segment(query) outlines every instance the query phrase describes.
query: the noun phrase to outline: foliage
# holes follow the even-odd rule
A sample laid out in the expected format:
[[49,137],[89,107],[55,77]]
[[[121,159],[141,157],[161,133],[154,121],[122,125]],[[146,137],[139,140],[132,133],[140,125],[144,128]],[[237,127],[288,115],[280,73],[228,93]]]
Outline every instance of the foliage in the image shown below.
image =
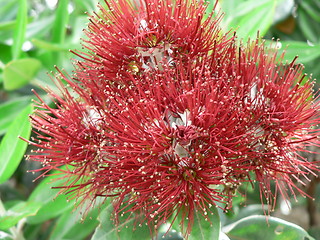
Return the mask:
[[[26,172],[26,169],[40,168],[33,163],[24,161],[23,155],[28,145],[18,137],[28,139],[32,134],[27,116],[32,113],[31,99],[34,98],[30,90],[34,87],[50,105],[50,100],[40,88],[46,86],[56,89],[47,73],[55,70],[54,65],[62,67],[71,74],[72,70],[71,58],[76,58],[67,50],[81,48],[79,40],[83,37],[82,30],[86,26],[87,18],[85,11],[90,13],[96,9],[97,0],[60,0],[58,5],[51,7],[45,1],[27,0],[0,0],[0,132],[1,136],[0,151],[0,239],[117,239],[150,239],[149,230],[146,226],[134,226],[129,224],[121,229],[115,229],[110,214],[112,206],[106,202],[97,203],[95,208],[88,211],[84,208],[73,212],[74,200],[58,194],[58,190],[51,189],[59,180],[54,181],[55,176],[31,182],[37,176]],[[238,29],[239,38],[244,42],[256,36],[257,31],[267,40],[280,38],[277,44],[270,43],[270,46],[286,51],[285,60],[291,60],[294,56],[299,55],[298,61],[305,65],[306,72],[313,73],[316,78],[320,80],[320,69],[317,65],[320,59],[320,5],[317,0],[292,1],[288,0],[221,0],[219,5],[226,14],[222,24],[223,29],[227,30],[231,28]],[[254,214],[264,214],[261,207],[254,208],[260,201],[258,192],[253,191],[246,196],[238,196],[232,212],[225,214],[221,209],[217,209],[215,214],[209,217],[211,222],[195,222],[199,227],[191,233],[190,239],[219,239],[243,239],[314,239],[304,230],[295,224],[273,217],[266,223],[265,218]],[[164,235],[167,230],[165,225],[159,235],[168,240],[181,239],[178,226],[173,226],[173,230]],[[312,228],[312,235],[320,236],[320,229]],[[86,218],[82,219],[81,211],[86,212]],[[220,233],[220,220],[222,225],[222,230],[226,235]],[[242,202],[247,201],[247,206],[243,209]],[[301,200],[300,205],[306,204],[306,200]],[[32,151],[30,146],[26,152]],[[132,228],[138,228],[133,233]]]

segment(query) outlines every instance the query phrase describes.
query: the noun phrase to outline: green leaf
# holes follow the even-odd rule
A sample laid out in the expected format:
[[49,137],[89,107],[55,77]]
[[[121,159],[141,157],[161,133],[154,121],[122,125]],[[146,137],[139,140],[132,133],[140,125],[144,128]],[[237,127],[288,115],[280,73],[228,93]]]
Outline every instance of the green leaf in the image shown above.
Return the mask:
[[314,29],[312,29],[312,26],[310,26],[311,19],[307,13],[301,9],[299,9],[298,12],[299,19],[298,23],[302,32],[306,38],[307,39],[313,43],[317,43],[318,39],[317,32],[314,31]]
[[67,195],[63,194],[58,194],[60,190],[50,188],[54,186],[62,186],[65,180],[62,179],[56,180],[57,176],[53,175],[45,178],[34,190],[29,197],[29,201],[35,201],[43,203],[43,206],[39,210],[35,216],[28,217],[27,222],[31,224],[37,224],[60,215],[67,211],[69,209],[73,208],[75,200],[68,200]]
[[3,183],[10,178],[15,171],[19,164],[24,154],[27,147],[27,143],[19,138],[19,136],[24,138],[29,139],[31,131],[31,124],[29,120],[29,114],[31,114],[33,110],[32,104],[26,107],[12,123],[8,129],[0,144],[0,184]]
[[22,50],[22,46],[25,40],[25,36],[28,18],[27,0],[19,0],[18,3],[19,7],[17,16],[16,21],[16,26],[14,32],[14,36],[12,50],[12,54],[14,59],[18,59],[20,56]]
[[239,239],[244,240],[250,240],[254,239],[265,240],[286,240],[290,239],[299,240],[315,240],[303,229],[299,226],[294,224],[275,217],[271,217],[271,216],[266,219],[266,216],[255,215],[255,216],[246,217],[236,222],[225,227],[224,229],[227,234],[231,240],[235,240]]
[[314,6],[310,3],[312,2],[306,1],[301,1],[300,3],[299,1],[299,6],[305,10],[308,14],[308,15],[312,17],[315,21],[320,22],[320,5],[316,5]]
[[28,216],[34,215],[38,211],[42,204],[37,202],[20,202],[18,204],[6,211],[4,215],[0,216],[0,229],[2,230],[6,230],[14,226],[22,219]]
[[[190,234],[188,239],[191,240],[202,240],[215,239],[219,239],[220,232],[221,228],[221,224],[219,214],[216,207],[212,206],[210,209],[211,213],[210,214],[209,210],[205,218],[199,211],[195,211],[194,216],[194,222],[192,228],[191,234]],[[181,215],[179,215],[178,218],[174,224],[174,226],[178,226],[177,225],[181,220]],[[185,230],[188,222],[186,220],[184,223],[184,232]],[[174,228],[178,230],[182,231],[176,227]]]
[[220,229],[221,227],[220,222],[219,215],[216,209],[217,208],[211,208],[214,209],[213,213],[209,214],[209,219],[207,220],[198,212],[195,213],[195,217],[194,224],[192,231],[189,237],[190,240],[203,239],[203,240],[208,239],[219,239]]
[[45,41],[38,39],[33,39],[32,42],[36,47],[49,51],[69,51],[70,48],[74,48],[70,46],[68,46],[65,44],[61,44],[53,43]]
[[66,29],[69,17],[68,9],[69,1],[70,0],[63,0],[65,1],[60,1],[58,2],[58,6],[56,11],[55,20],[53,27],[52,38],[52,42],[57,43],[63,43],[65,38],[66,33]]
[[29,24],[28,24],[26,32],[26,38],[29,39],[33,37],[42,37],[46,36],[52,27],[54,20],[54,16],[48,16],[46,17],[37,19],[37,21],[32,22]]
[[100,214],[98,218],[100,222],[100,224],[96,229],[94,234],[91,240],[119,239],[134,240],[138,239],[141,240],[150,240],[151,238],[149,229],[146,224],[142,224],[139,226],[134,226],[136,225],[134,217],[129,218],[131,219],[124,220],[128,217],[125,215],[124,217],[120,217],[122,224],[116,227],[111,219],[113,209],[112,204],[109,204]]
[[[85,239],[89,234],[93,232],[96,227],[98,226],[99,222],[97,219],[99,213],[101,209],[101,204],[98,204],[94,206],[86,205],[80,206],[75,210],[71,209],[67,211],[62,215],[61,215],[57,221],[53,231],[50,236],[50,239],[54,240],[59,239],[74,239],[74,235],[79,239]],[[89,212],[87,208],[91,208]]]
[[4,22],[0,22],[0,31],[14,29],[15,25],[16,27],[16,22],[15,20],[11,20],[11,21]]
[[[237,36],[245,42],[250,38],[256,38],[258,31],[263,36],[268,30],[272,24],[277,1],[271,0],[262,0],[258,1],[254,0],[242,1],[235,3],[234,0],[223,0],[222,3],[222,9],[225,13],[225,17],[223,20],[223,28],[228,32],[231,28],[237,30]],[[228,10],[233,7],[233,10]]]
[[10,20],[16,17],[17,10],[18,6],[18,0],[1,0],[0,16],[0,20],[1,22],[5,22]]
[[26,58],[24,59],[14,60],[10,62],[6,65],[5,66],[3,71],[4,87],[7,90],[14,90],[19,88],[27,84],[28,83],[35,77],[41,66],[41,62],[39,60],[32,58]]
[[[312,46],[305,42],[295,41],[281,41],[281,47],[279,50],[279,54],[281,54],[282,50],[286,52],[284,58],[285,62],[286,60],[290,62],[297,56],[298,56],[298,62],[303,63],[311,62],[312,61],[320,57],[320,45],[316,45]],[[267,41],[267,43],[270,42],[271,41]]]
[[20,111],[26,107],[30,104],[31,97],[20,97],[22,98],[17,98],[13,100],[0,104],[0,135],[4,134],[14,119],[19,115]]
[[[0,53],[1,51],[0,57],[0,61],[4,63],[6,63],[12,60],[11,51],[11,47],[9,45],[3,44],[0,43]],[[0,63],[0,68],[3,68],[2,63]]]

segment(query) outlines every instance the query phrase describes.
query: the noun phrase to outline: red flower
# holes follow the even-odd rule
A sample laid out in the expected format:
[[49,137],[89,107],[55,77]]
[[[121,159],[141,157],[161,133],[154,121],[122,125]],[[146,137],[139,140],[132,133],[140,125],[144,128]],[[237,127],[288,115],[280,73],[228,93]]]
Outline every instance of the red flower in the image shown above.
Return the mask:
[[[242,83],[232,76],[226,82],[225,73],[234,62],[227,59],[223,67],[217,68],[216,56],[185,66],[181,63],[175,68],[164,66],[165,71],[148,70],[137,80],[135,75],[130,79],[131,85],[123,90],[123,94],[106,90],[108,94],[102,98],[79,87],[66,78],[69,83],[85,102],[81,103],[72,98],[67,90],[63,90],[63,99],[53,95],[58,101],[58,110],[39,103],[39,109],[33,119],[34,127],[40,130],[39,135],[40,143],[36,144],[43,155],[35,155],[30,157],[45,164],[44,170],[56,169],[64,165],[70,166],[64,172],[67,178],[72,178],[65,185],[65,191],[71,191],[80,197],[93,198],[100,196],[110,196],[117,197],[114,202],[116,216],[128,212],[143,212],[147,221],[160,225],[179,212],[188,219],[187,233],[191,231],[194,211],[200,211],[204,217],[210,213],[210,207],[219,202],[230,202],[234,190],[246,179],[241,178],[242,170],[237,167],[247,159],[250,149],[250,135],[246,128],[256,123],[255,117],[250,118],[249,104],[243,105],[244,99],[248,97],[249,85]],[[225,190],[220,187],[228,186]]]
[[[260,185],[261,198],[266,198],[268,205],[274,205],[278,193],[288,200],[287,190],[294,195],[296,190],[303,195],[307,195],[296,186],[295,182],[302,183],[301,177],[308,180],[307,175],[318,171],[318,167],[301,155],[304,152],[310,152],[307,147],[314,146],[319,146],[319,130],[316,128],[319,123],[319,104],[313,98],[313,83],[303,73],[303,66],[295,63],[295,59],[289,65],[284,65],[275,60],[276,55],[270,54],[267,57],[263,45],[255,47],[252,54],[248,54],[247,57],[253,56],[258,65],[257,70],[256,82],[252,91],[252,99],[254,103],[253,112],[261,117],[257,123],[259,130],[256,134],[260,136],[255,144],[257,156],[249,163]],[[275,182],[275,191],[271,191],[271,183]]]
[[182,215],[182,224],[187,221],[186,235],[191,232],[195,211],[199,211],[204,217],[211,212],[210,208],[220,202],[231,204],[233,195],[243,182],[259,181],[261,188],[261,196],[272,202],[274,195],[271,191],[270,183],[275,181],[278,191],[285,196],[285,185],[290,189],[297,188],[292,180],[318,169],[313,164],[300,156],[299,152],[304,151],[306,146],[318,145],[316,126],[319,122],[319,107],[312,98],[312,83],[308,80],[303,81],[300,65],[276,65],[275,55],[265,53],[263,44],[252,42],[250,47],[237,47],[234,39],[220,33],[217,18],[210,16],[204,21],[205,6],[195,1],[142,1],[140,5],[135,7],[124,0],[120,0],[118,6],[113,0],[108,6],[109,10],[101,9],[101,16],[92,17],[89,27],[87,45],[89,52],[77,66],[76,74],[72,80],[61,73],[56,79],[62,78],[71,86],[69,91],[57,80],[62,96],[49,92],[57,106],[51,108],[40,99],[36,113],[31,118],[38,136],[32,144],[40,148],[30,158],[42,163],[45,172],[55,169],[60,171],[67,182],[61,187],[63,191],[72,193],[81,199],[94,199],[99,196],[113,197],[115,217],[125,213],[142,213],[152,229],[156,230],[160,225],[178,214]]
[[97,88],[103,88],[106,82],[110,81],[116,84],[124,84],[124,76],[128,74],[143,74],[143,71],[150,68],[157,68],[161,69],[163,64],[168,63],[174,66],[176,59],[190,59],[196,56],[206,55],[208,52],[213,51],[218,54],[226,48],[232,40],[232,36],[222,33],[218,24],[222,15],[213,18],[211,13],[205,20],[206,5],[204,1],[188,0],[181,0],[175,1],[171,0],[159,1],[154,0],[138,1],[133,1],[130,3],[126,0],[116,1],[113,0],[104,2],[108,5],[106,9],[99,4],[100,12],[90,17],[90,22],[87,30],[85,30],[88,39],[84,41],[84,46],[87,52],[75,52],[84,60],[78,63],[78,67],[77,76],[83,84],[94,84],[98,86]]

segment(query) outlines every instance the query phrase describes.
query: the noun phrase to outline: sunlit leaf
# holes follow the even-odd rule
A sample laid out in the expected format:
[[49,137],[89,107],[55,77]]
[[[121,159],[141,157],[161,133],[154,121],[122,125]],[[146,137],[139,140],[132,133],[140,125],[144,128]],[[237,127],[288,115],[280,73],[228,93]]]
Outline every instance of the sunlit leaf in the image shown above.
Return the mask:
[[27,84],[28,83],[35,77],[41,66],[41,62],[39,60],[32,58],[24,58],[26,59],[22,59],[14,60],[10,62],[5,66],[3,71],[4,87],[7,90],[14,90],[19,88]]

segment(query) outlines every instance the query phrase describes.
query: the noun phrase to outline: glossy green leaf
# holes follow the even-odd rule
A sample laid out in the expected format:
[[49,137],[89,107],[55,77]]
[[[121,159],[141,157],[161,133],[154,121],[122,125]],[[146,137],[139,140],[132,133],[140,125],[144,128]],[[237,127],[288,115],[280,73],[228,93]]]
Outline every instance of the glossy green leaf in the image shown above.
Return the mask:
[[39,210],[35,216],[28,217],[27,222],[31,224],[37,224],[44,221],[58,216],[62,214],[69,209],[74,208],[74,200],[69,200],[65,194],[59,194],[59,189],[52,189],[51,187],[64,185],[63,184],[65,180],[61,179],[56,181],[57,176],[53,175],[45,178],[34,190],[29,197],[29,201],[35,201],[43,203],[43,206]]
[[12,54],[14,59],[18,59],[20,56],[22,50],[22,46],[25,40],[25,36],[28,18],[28,7],[27,0],[19,0],[18,3],[19,5],[18,12],[16,20],[16,26],[15,26],[12,50]]
[[38,202],[21,202],[6,211],[4,215],[0,216],[0,229],[2,230],[6,230],[14,226],[22,219],[28,216],[34,215],[38,211],[42,204]]
[[255,216],[246,217],[234,223],[229,225],[224,228],[230,240],[239,240],[237,239],[246,240],[258,239],[261,240],[286,240],[290,239],[299,240],[315,240],[303,229],[299,226],[281,219],[273,217],[268,217],[268,219],[264,216],[255,215]]
[[[134,240],[138,239],[141,240],[150,240],[151,238],[149,229],[147,225],[143,224],[139,226],[135,226],[135,222],[134,218],[131,218],[122,222],[119,226],[116,227],[111,219],[113,208],[111,204],[105,208],[100,214],[98,218],[100,222],[99,226],[97,227],[93,236],[91,240],[119,239]],[[122,220],[126,219],[127,215],[121,218]]]
[[41,62],[39,60],[31,58],[27,58],[23,59],[14,60],[5,65],[3,72],[4,86],[5,90],[14,90],[19,88],[27,84],[28,83],[35,77],[41,66]]
[[12,123],[8,129],[0,144],[0,184],[5,182],[10,178],[17,168],[24,154],[27,147],[27,143],[19,138],[20,136],[26,139],[29,139],[31,131],[31,124],[29,120],[29,115],[34,110],[31,104],[24,109]]
[[23,109],[29,105],[31,100],[31,97],[20,97],[22,98],[17,98],[13,100],[0,104],[0,135],[4,134],[5,133],[12,122],[18,115],[20,113],[21,109]]

